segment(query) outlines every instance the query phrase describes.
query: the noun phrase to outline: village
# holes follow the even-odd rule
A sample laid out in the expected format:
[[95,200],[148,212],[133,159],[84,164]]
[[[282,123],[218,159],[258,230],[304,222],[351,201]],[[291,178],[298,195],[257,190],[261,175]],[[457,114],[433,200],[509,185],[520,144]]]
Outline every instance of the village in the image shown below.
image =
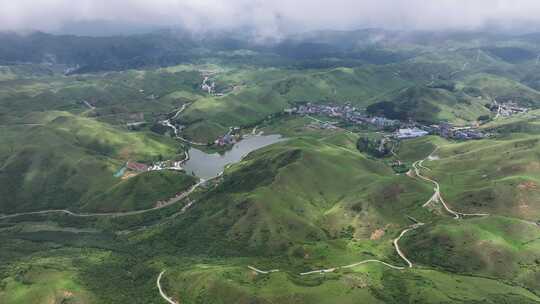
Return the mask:
[[[386,118],[381,116],[369,116],[364,112],[349,104],[341,105],[317,104],[309,102],[298,102],[295,107],[285,109],[284,112],[289,115],[298,115],[305,116],[314,115],[337,119],[348,124],[357,125],[371,126],[377,129],[392,132],[392,136],[397,139],[404,139],[415,138],[430,135],[437,135],[448,139],[463,140],[472,140],[485,138],[490,135],[481,131],[475,126],[455,126],[450,123],[445,123],[426,125],[413,121],[409,121],[405,122]],[[321,124],[321,128],[333,128],[339,122],[326,122]]]
[[500,103],[495,100],[494,99],[493,103],[490,108],[491,112],[496,114],[495,118],[496,117],[509,117],[513,115],[525,113],[526,113],[530,110],[528,108],[517,105],[516,103],[511,101],[504,103]]
[[184,171],[183,165],[189,158],[188,152],[185,152],[185,159],[178,161],[174,160],[158,161],[154,162],[150,165],[134,161],[128,161],[113,175],[118,178],[127,179],[136,175],[140,173],[146,172],[157,171],[169,170],[176,171]]
[[[395,140],[403,140],[421,137],[429,135],[436,135],[447,139],[460,140],[476,140],[485,138],[491,135],[479,129],[479,125],[458,126],[445,122],[429,125],[414,121],[403,121],[391,119],[381,116],[370,116],[365,111],[355,107],[350,102],[342,105],[305,102],[296,102],[294,107],[284,109],[282,115],[294,115],[310,117],[314,121],[310,126],[314,128],[327,129],[339,129],[338,124],[345,125],[371,127],[386,133],[383,138],[378,144],[378,150],[382,153],[387,144]],[[182,171],[184,162],[190,158],[186,151],[186,158],[182,161],[157,161],[150,165],[130,161],[126,163],[119,175],[125,178],[139,173],[151,171],[170,170]],[[241,127],[230,127],[228,131],[214,140],[213,145],[221,148],[233,146],[243,139]],[[527,112],[527,108],[517,106],[515,103],[495,103],[489,108],[496,117],[504,117]],[[185,126],[172,123],[170,119],[163,122],[164,126],[172,128],[176,137]],[[207,85],[208,75],[202,83],[211,94],[213,85]],[[330,121],[323,121],[311,116],[330,118]],[[172,118],[176,118],[186,107],[182,107]],[[256,126],[251,132],[255,135]],[[198,145],[212,145],[208,143]]]

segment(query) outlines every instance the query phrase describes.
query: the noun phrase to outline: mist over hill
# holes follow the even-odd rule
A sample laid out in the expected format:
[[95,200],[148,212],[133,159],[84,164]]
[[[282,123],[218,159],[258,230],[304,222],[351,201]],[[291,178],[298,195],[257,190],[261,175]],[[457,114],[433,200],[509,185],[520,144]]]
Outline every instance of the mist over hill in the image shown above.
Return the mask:
[[[485,32],[455,31],[428,32],[424,31],[395,31],[379,29],[366,29],[351,31],[319,31],[290,35],[277,40],[256,40],[252,34],[243,32],[208,32],[203,35],[184,30],[161,30],[132,35],[107,36],[103,35],[93,36],[58,35],[39,32],[20,34],[13,32],[0,32],[0,61],[4,64],[32,63],[63,64],[71,67],[70,73],[77,73],[175,65],[182,63],[196,63],[209,56],[230,60],[244,61],[257,65],[269,65],[268,60],[248,60],[252,57],[267,57],[275,64],[286,66],[356,66],[364,64],[386,64],[400,62],[411,58],[423,52],[442,50],[478,48],[504,60],[514,62],[534,59],[539,51],[536,43],[538,39],[536,34],[506,34]],[[510,41],[513,46],[505,46]]]

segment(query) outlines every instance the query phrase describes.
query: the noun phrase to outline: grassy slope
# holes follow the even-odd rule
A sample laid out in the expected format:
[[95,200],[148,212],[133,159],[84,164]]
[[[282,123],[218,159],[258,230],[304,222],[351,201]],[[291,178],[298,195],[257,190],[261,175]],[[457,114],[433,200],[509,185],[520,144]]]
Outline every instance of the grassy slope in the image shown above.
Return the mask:
[[395,151],[401,161],[413,162],[422,159],[426,157],[433,152],[436,147],[436,144],[439,140],[439,138],[434,136],[428,136],[419,138],[401,141],[399,147]]
[[[228,250],[238,246],[245,255],[248,248],[262,246],[266,256],[285,250],[286,258],[277,258],[273,261],[261,260],[258,265],[263,269],[278,268],[295,273],[301,271],[350,263],[373,257],[400,264],[388,240],[395,235],[404,215],[412,215],[431,222],[430,217],[422,212],[417,215],[419,205],[430,195],[403,194],[395,207],[390,204],[394,199],[377,193],[388,192],[388,186],[380,176],[365,174],[370,171],[367,158],[357,181],[351,176],[352,182],[363,187],[357,194],[342,176],[355,172],[354,166],[343,163],[355,140],[345,135],[323,134],[329,131],[313,131],[313,138],[291,141],[280,145],[302,151],[301,158],[281,168],[271,182],[265,179],[261,188],[255,171],[265,178],[272,173],[257,168],[273,168],[266,163],[256,164],[261,157],[272,158],[284,152],[277,145],[254,154],[244,162],[232,168],[228,176],[242,175],[243,184],[226,184],[228,191],[236,193],[227,199],[219,198],[227,203],[211,211],[201,204],[193,216],[199,219],[190,235],[197,242],[206,242],[194,231],[206,231],[211,224],[221,226],[210,230],[205,248],[198,249],[213,254],[238,254],[235,250],[229,251],[217,250],[212,246],[225,246],[218,239],[226,238]],[[187,303],[195,303],[201,300],[221,302],[230,295],[239,301],[279,302],[293,300],[300,303],[343,301],[362,299],[369,302],[400,303],[480,302],[499,303],[509,300],[526,303],[534,303],[540,300],[526,289],[537,292],[538,231],[535,226],[515,219],[500,217],[464,221],[437,221],[403,239],[404,251],[415,263],[436,266],[439,270],[418,270],[398,272],[377,265],[361,267],[359,272],[354,274],[347,272],[314,280],[273,273],[270,278],[256,275],[245,269],[245,265],[258,262],[244,262],[237,268],[231,267],[232,259],[224,265],[208,265],[186,268],[175,274],[178,279],[166,286]],[[529,141],[528,135],[519,135],[514,138],[483,142],[452,143],[432,137],[428,137],[405,142],[398,152],[402,160],[411,161],[423,158],[431,153],[436,144],[443,147],[438,154],[441,160],[425,163],[435,169],[431,174],[441,181],[443,194],[454,208],[465,211],[481,211],[464,204],[456,205],[446,179],[440,173],[443,167],[450,172],[472,170],[479,166],[446,159],[450,151],[497,149],[505,146],[526,149],[520,141]],[[384,229],[387,234],[379,241],[369,241],[370,232],[384,223],[392,223]],[[304,131],[301,118],[287,121],[289,136]],[[332,166],[321,161],[334,149],[343,159],[331,161],[338,167],[349,169],[334,171]],[[353,242],[342,230],[349,225],[353,227]],[[362,202],[367,192],[372,200],[350,206],[348,202]],[[302,165],[304,161],[318,173],[308,173]],[[377,181],[378,186],[365,182],[361,176]],[[476,187],[471,180],[465,180],[461,186]],[[495,161],[500,166],[508,165],[509,159]],[[410,187],[408,177],[398,183]],[[323,210],[322,214],[312,210],[313,206]],[[188,239],[180,238],[175,241],[190,243]],[[303,223],[304,218],[309,223],[316,223],[316,227]],[[210,199],[213,208],[219,202]],[[239,188],[250,192],[246,197]],[[307,180],[306,176],[315,176],[315,180]],[[408,210],[402,208],[415,201]],[[418,180],[413,187],[424,184]],[[315,146],[308,145],[315,141],[320,142]],[[309,189],[319,189],[319,193],[314,193]],[[186,226],[193,225],[189,217]],[[351,286],[371,286],[366,289]],[[413,192],[424,191],[416,187]],[[382,207],[377,201],[386,202]]]
[[[485,276],[513,282],[537,292],[540,288],[538,275],[539,245],[540,233],[534,222],[540,219],[538,200],[538,186],[539,180],[537,167],[539,140],[535,126],[537,122],[532,113],[521,117],[497,121],[484,126],[490,130],[499,134],[497,139],[466,142],[435,142],[440,148],[435,155],[441,159],[424,162],[433,171],[424,171],[424,174],[430,175],[441,184],[442,194],[452,209],[464,212],[480,212],[493,214],[489,217],[456,222],[451,220],[439,222],[423,227],[403,240],[406,254],[419,263],[432,266],[437,266],[447,271]],[[421,147],[433,141],[429,138],[414,140]],[[411,151],[406,143],[403,147],[407,156]],[[507,134],[517,130],[528,133]]]
[[444,146],[436,153],[442,159],[424,163],[434,170],[428,173],[441,183],[442,192],[450,205],[465,212],[485,212],[531,220],[538,220],[540,216],[540,206],[537,199],[540,180],[538,173],[538,154],[540,150],[539,139],[537,135],[522,134],[505,136],[495,139],[457,143]]
[[[224,186],[205,198],[184,216],[137,235],[136,248],[122,249],[122,253],[93,260],[80,270],[84,288],[98,295],[98,303],[150,303],[159,301],[154,284],[155,276],[164,266],[158,262],[148,269],[149,258],[158,256],[174,265],[175,257],[188,254],[243,255],[256,254],[249,262],[260,263],[261,268],[274,265],[292,272],[344,264],[375,257],[402,264],[391,245],[391,239],[408,223],[405,215],[412,215],[422,220],[431,221],[431,215],[417,207],[431,195],[431,186],[392,174],[389,168],[356,152],[354,146],[356,138],[307,130],[298,123],[294,120],[288,134],[310,133],[305,139],[295,140],[259,151],[227,173]],[[442,221],[429,226],[431,234],[415,233],[403,241],[404,247],[416,255],[413,260],[439,269],[396,272],[377,265],[362,266],[353,271],[301,280],[286,272],[268,277],[256,276],[231,258],[170,271],[177,280],[166,282],[167,288],[187,302],[275,301],[346,303],[359,301],[393,303],[415,302],[514,303],[538,302],[539,298],[514,284],[521,284],[537,292],[536,231],[516,220],[493,217],[463,222]],[[275,69],[233,72],[218,77],[221,82],[241,85],[239,90],[224,98],[204,98],[194,104],[184,118],[193,121],[204,119],[187,130],[191,138],[212,138],[231,125],[254,122],[298,99],[336,100],[359,99],[359,105],[369,104],[405,86],[428,82],[431,74],[454,73],[477,52],[458,52],[455,58],[449,55],[373,70],[364,68],[297,72]],[[67,189],[109,189],[112,173],[127,156],[146,160],[164,153],[176,154],[166,141],[144,134],[141,138],[125,137],[125,133],[93,121],[68,118],[30,129],[23,127],[2,134],[2,141],[11,143],[0,147],[3,170],[9,164],[13,170],[5,173],[3,182],[24,181],[25,189],[47,189],[53,195],[72,193],[56,186],[67,179],[63,173],[78,169]],[[435,169],[431,174],[441,182],[443,193],[452,207],[465,211],[485,211],[537,220],[537,190],[528,186],[539,181],[535,161],[539,158],[535,123],[528,123],[523,130],[519,121],[515,128],[527,133],[494,140],[453,144],[439,142],[442,160],[425,164]],[[163,100],[149,101],[137,93],[148,73],[134,72],[125,78],[137,85],[122,90],[120,81],[107,88],[107,80],[94,79],[83,85],[74,80],[64,91],[65,79],[29,80],[3,83],[10,90],[2,90],[0,110],[12,110],[22,117],[29,110],[62,109],[81,110],[75,99],[100,95],[101,119],[113,122],[127,120],[125,113],[167,111],[181,103],[199,98],[195,85],[201,80],[194,77],[192,90],[157,76],[147,77],[152,84],[145,91],[165,96]],[[56,269],[54,265],[30,287],[17,280],[17,273],[8,273],[9,288],[0,289],[0,297],[16,296],[22,289],[42,295],[78,288],[62,282],[74,278],[74,269]],[[32,240],[32,246],[46,246],[49,253],[62,246],[109,247],[122,243],[123,239],[96,241],[83,232],[16,232],[17,237]],[[536,98],[536,93],[509,81],[482,76],[482,81],[459,76],[474,72],[468,70],[457,74],[465,86],[480,86],[486,94],[507,95],[514,90],[528,98]],[[398,153],[410,162],[423,157],[433,148],[432,138],[418,139],[419,149],[408,143]],[[441,108],[442,119],[457,117],[450,107],[456,106],[451,96],[441,96],[438,91],[429,102]],[[479,63],[469,64],[475,72],[492,64],[500,75],[512,67],[482,56]],[[2,234],[3,251],[28,256],[23,246]],[[112,196],[120,196],[135,183],[150,187],[142,178],[110,189]],[[26,164],[35,165],[33,172],[53,172],[52,176],[28,175],[21,179],[19,172]],[[369,240],[372,233],[382,227],[385,233],[381,239]],[[472,277],[447,272],[457,270],[493,278]],[[160,92],[152,90],[162,82],[168,85]],[[57,98],[56,89],[62,89],[63,101]],[[11,157],[14,149],[21,149],[17,157]],[[20,261],[1,259],[17,266]],[[69,257],[80,256],[80,252],[70,252]],[[30,296],[17,299],[26,304]],[[269,264],[265,256],[276,256]],[[440,243],[460,246],[438,247]],[[134,144],[124,152],[120,147]],[[63,200],[50,200],[50,206]],[[72,225],[85,225],[80,222],[68,222]],[[31,96],[26,101],[20,94]],[[45,291],[39,286],[49,284]]]
[[[540,299],[529,291],[495,279],[456,274],[442,270],[415,269],[402,271],[391,270],[376,264],[370,264],[332,274],[299,277],[294,269],[282,268],[283,272],[267,275],[258,275],[249,270],[246,265],[270,266],[272,262],[267,259],[224,258],[212,259],[201,257],[183,258],[178,254],[168,254],[165,248],[155,247],[129,246],[119,237],[112,243],[99,233],[87,233],[61,232],[61,228],[53,226],[47,227],[42,223],[20,223],[19,228],[26,227],[13,237],[4,231],[0,232],[2,238],[10,241],[0,244],[0,256],[5,262],[0,267],[0,299],[15,303],[40,303],[52,299],[59,301],[66,298],[77,303],[161,303],[155,287],[155,278],[162,269],[167,270],[162,282],[167,294],[186,303],[289,303],[356,303],[360,300],[369,303],[504,303],[509,300],[515,303],[537,303]],[[483,223],[481,227],[491,231],[493,223]],[[283,262],[276,258],[274,262],[283,267]],[[470,226],[460,230],[470,234]],[[521,239],[529,239],[530,235],[516,236]],[[66,291],[73,295],[65,298]],[[511,240],[511,247],[518,245]],[[109,249],[97,249],[104,246]],[[514,234],[520,231],[512,230]],[[147,254],[153,257],[149,260]]]
[[486,94],[501,102],[508,101],[516,101],[528,106],[538,106],[538,100],[540,100],[540,92],[537,91],[521,83],[509,78],[487,74],[475,74],[467,77],[463,80],[466,85],[472,87],[479,89]]
[[[0,174],[1,186],[0,204],[3,212],[9,212],[70,207],[75,209],[83,203],[90,200],[96,195],[116,185],[120,180],[114,178],[113,173],[127,160],[148,160],[162,158],[173,158],[177,153],[174,141],[163,139],[151,134],[141,133],[130,133],[93,120],[76,116],[63,112],[34,115],[33,121],[43,125],[22,127],[5,127],[2,135],[4,144],[0,150],[2,165]],[[127,203],[132,198],[128,198],[122,208],[126,208],[134,203]],[[87,204],[86,209],[93,210],[92,204]]]
[[[409,119],[431,123],[436,123],[440,121],[445,121],[457,124],[462,124],[476,120],[481,115],[486,115],[490,113],[488,109],[484,106],[488,101],[481,99],[474,98],[459,90],[452,91],[421,86],[414,86],[398,92],[389,97],[394,106],[391,111],[395,113],[396,117],[402,120]],[[395,118],[389,112],[385,116]]]
[[136,210],[151,208],[155,206],[157,201],[165,200],[169,199],[186,190],[195,183],[196,178],[181,172],[171,171],[163,171],[161,172],[152,172],[144,173],[121,182],[115,184],[104,192],[99,194],[85,202],[83,209],[103,212]]
[[[9,123],[18,117],[23,117],[29,112],[58,110],[76,113],[85,112],[89,115],[97,116],[100,120],[115,124],[144,120],[152,121],[159,113],[168,113],[182,104],[200,97],[199,85],[202,81],[200,73],[194,70],[173,72],[169,72],[165,70],[155,70],[151,71],[129,71],[92,75],[94,74],[66,77],[56,75],[0,81],[0,123]],[[84,99],[97,108],[91,111],[82,103]]]
[[[42,256],[25,257],[19,260],[15,263],[6,265],[0,275],[0,302],[5,303],[21,304],[26,303],[36,304],[53,303],[94,303],[98,299],[84,285],[78,272],[78,268],[74,263],[73,259],[57,253],[52,255]],[[24,242],[16,241],[18,251],[26,246]],[[0,247],[0,254],[4,255],[6,248]],[[78,253],[80,257],[85,255],[80,251],[74,251],[71,253]],[[11,251],[13,255],[17,251]]]
[[[0,302],[17,304],[76,303],[80,304],[101,303],[162,303],[156,295],[155,280],[158,273],[141,258],[141,252],[151,252],[151,250],[131,247],[126,247],[122,239],[114,237],[110,234],[96,231],[83,233],[73,228],[63,231],[53,227],[46,228],[42,223],[33,233],[29,232],[8,233],[4,231],[0,232],[0,237],[7,242],[0,243],[0,256],[3,262],[0,268]],[[32,223],[26,223],[21,226],[33,227]]]
[[[136,286],[139,303],[149,303],[158,299],[154,285],[155,275],[163,269],[168,269],[164,284],[168,293],[187,303],[225,303],[231,299],[240,303],[256,301],[264,303],[293,301],[299,303],[355,303],[360,299],[370,303],[439,303],[443,302],[534,303],[539,301],[538,297],[513,284],[519,284],[535,290],[536,273],[530,265],[535,264],[536,243],[522,244],[535,238],[536,230],[524,228],[518,221],[501,218],[493,218],[462,222],[441,222],[428,234],[413,234],[401,242],[414,262],[439,266],[439,270],[414,269],[402,272],[388,269],[380,265],[368,265],[330,275],[299,278],[294,274],[300,271],[345,264],[374,257],[398,264],[403,262],[396,257],[390,241],[407,222],[405,215],[410,214],[421,219],[430,219],[426,213],[415,214],[418,208],[430,195],[430,187],[406,177],[398,177],[380,163],[366,158],[354,150],[355,137],[331,131],[313,130],[310,136],[275,145],[254,153],[243,162],[230,168],[223,185],[228,192],[217,191],[198,204],[186,215],[161,228],[149,229],[150,238],[138,238],[136,251],[159,250],[151,254],[175,265],[187,263],[193,265],[177,268],[128,256],[111,257],[90,263],[91,268],[80,269],[79,274],[89,292],[95,293],[101,303],[135,302],[132,297],[124,293],[116,294],[119,289],[127,291]],[[419,152],[408,142],[398,152],[411,161],[429,154],[434,137],[414,140],[422,147]],[[198,255],[202,252],[219,255],[256,253],[261,255],[238,261],[233,258],[199,261],[172,257],[191,253]],[[254,264],[264,269],[276,267],[290,272],[267,276],[255,275],[245,267],[249,264]],[[372,231],[389,223],[385,234],[380,240],[369,240]],[[408,186],[396,196],[386,196],[393,182]],[[65,233],[52,239],[67,246],[72,243]],[[299,119],[291,119],[291,136],[295,129],[302,129]],[[115,277],[119,285],[112,289],[104,275]],[[456,269],[489,278],[483,278],[452,273]],[[352,238],[342,230],[351,224],[355,228]],[[130,261],[133,271],[125,272],[121,261]],[[441,237],[448,245],[456,241],[461,246],[441,247]],[[509,258],[510,264],[490,257],[494,255]],[[46,234],[33,233],[32,238],[47,239]],[[468,269],[469,265],[483,265],[479,268]],[[93,242],[84,240],[79,246]],[[60,283],[54,290],[63,290]],[[29,233],[19,235],[28,239]],[[472,264],[468,260],[484,262]],[[131,288],[123,284],[129,280]],[[38,283],[31,289],[39,290]],[[459,251],[441,251],[448,248]],[[269,260],[268,255],[277,257]]]
[[269,275],[258,275],[244,267],[235,267],[216,264],[198,264],[191,267],[169,272],[164,279],[164,285],[169,295],[186,303],[293,303],[413,303],[504,303],[508,301],[523,303],[537,303],[540,299],[529,291],[490,279],[457,275],[431,270],[398,271],[385,269],[377,265],[365,265],[339,274],[317,275],[307,278],[285,273],[277,273]]
[[22,303],[38,304],[47,303],[65,303],[67,300],[70,303],[91,303],[96,300],[75,281],[74,273],[69,272],[44,269],[39,269],[39,267],[35,267],[16,279],[12,278],[5,279],[2,283],[5,284],[4,291],[0,291],[0,301],[3,303],[11,303],[15,304]]
[[536,225],[509,218],[492,217],[473,219],[462,222],[450,221],[443,222],[434,226],[428,226],[404,239],[405,249],[409,256],[418,263],[438,267],[454,273],[466,273],[501,279],[507,281],[515,282],[534,291],[540,290],[540,231]]
[[[161,242],[168,239],[188,252],[205,252],[213,254],[256,254],[289,255],[300,269],[336,263],[352,263],[365,256],[377,255],[384,259],[397,259],[388,241],[397,233],[399,228],[409,224],[406,214],[421,217],[426,215],[416,207],[429,197],[429,187],[418,183],[405,176],[396,176],[391,169],[381,163],[368,159],[355,150],[356,138],[337,133],[324,137],[295,139],[257,151],[227,171],[224,182],[207,197],[173,225],[157,233],[151,232],[153,240]],[[370,241],[370,236],[378,229],[382,229],[386,234],[383,238]],[[306,260],[296,258],[297,255],[311,257]]]

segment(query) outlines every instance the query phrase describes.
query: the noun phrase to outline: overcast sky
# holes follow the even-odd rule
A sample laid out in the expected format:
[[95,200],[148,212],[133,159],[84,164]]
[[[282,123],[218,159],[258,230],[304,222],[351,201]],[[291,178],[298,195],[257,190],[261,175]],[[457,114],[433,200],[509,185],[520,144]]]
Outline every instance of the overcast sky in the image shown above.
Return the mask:
[[106,20],[114,22],[167,26],[183,26],[195,31],[246,27],[254,29],[261,36],[271,36],[286,32],[294,32],[318,29],[346,29],[372,27],[379,27],[397,29],[421,29],[425,30],[456,29],[475,29],[484,27],[488,24],[509,27],[534,27],[540,25],[540,0],[0,0],[0,30],[27,30],[56,31],[67,23]]

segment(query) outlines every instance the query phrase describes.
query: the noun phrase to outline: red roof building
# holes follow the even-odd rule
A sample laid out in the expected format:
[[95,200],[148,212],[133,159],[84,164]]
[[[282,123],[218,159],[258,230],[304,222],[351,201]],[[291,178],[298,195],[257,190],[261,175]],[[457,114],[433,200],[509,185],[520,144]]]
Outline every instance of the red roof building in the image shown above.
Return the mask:
[[128,162],[127,167],[129,169],[134,171],[143,172],[148,170],[148,166],[144,164],[135,162]]

